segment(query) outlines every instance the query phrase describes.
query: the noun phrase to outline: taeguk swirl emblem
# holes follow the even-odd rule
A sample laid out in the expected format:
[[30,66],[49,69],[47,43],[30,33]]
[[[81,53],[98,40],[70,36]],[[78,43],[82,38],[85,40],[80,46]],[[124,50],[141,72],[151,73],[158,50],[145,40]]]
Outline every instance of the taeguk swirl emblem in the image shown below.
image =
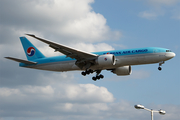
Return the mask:
[[32,56],[35,54],[35,48],[31,47],[30,46],[27,50],[27,55],[31,57]]

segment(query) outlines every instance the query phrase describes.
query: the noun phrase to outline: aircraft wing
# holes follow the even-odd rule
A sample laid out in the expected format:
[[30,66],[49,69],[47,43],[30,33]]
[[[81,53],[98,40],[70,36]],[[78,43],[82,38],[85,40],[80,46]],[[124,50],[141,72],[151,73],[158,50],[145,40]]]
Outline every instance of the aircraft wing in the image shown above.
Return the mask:
[[27,35],[37,39],[47,44],[49,44],[50,47],[54,49],[56,50],[54,51],[58,51],[64,54],[65,55],[67,56],[65,57],[69,57],[73,59],[74,59],[74,58],[79,61],[82,60],[90,60],[98,56],[98,55],[86,52],[72,48],[61,44],[57,43],[47,40],[34,36],[36,35],[29,34],[25,34]]

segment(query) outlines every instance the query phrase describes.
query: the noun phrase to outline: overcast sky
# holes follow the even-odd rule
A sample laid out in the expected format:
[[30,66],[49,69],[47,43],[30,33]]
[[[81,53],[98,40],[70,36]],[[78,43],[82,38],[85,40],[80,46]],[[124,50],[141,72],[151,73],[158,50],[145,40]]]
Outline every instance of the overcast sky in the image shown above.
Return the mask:
[[[154,114],[154,119],[161,120],[180,120],[180,73],[179,75],[180,59],[179,55],[180,47],[180,0],[88,0],[0,0],[0,120],[84,120],[139,120],[150,119],[150,113],[144,110],[136,110],[134,107],[135,104],[142,104],[147,107],[158,110],[162,109],[168,113],[163,116],[158,114]],[[89,52],[109,50],[125,49],[143,47],[161,47],[170,49],[176,53],[176,57],[166,62],[162,67],[162,71],[157,70],[159,64],[135,66],[132,66],[133,74],[125,77],[118,76],[108,71],[102,71],[105,78],[95,82],[91,79],[93,75],[83,77],[79,71],[69,72],[54,72],[44,71],[22,68],[18,67],[18,63],[5,59],[4,56],[9,56],[26,59],[24,52],[19,39],[20,36],[24,36],[25,33],[31,33],[44,38],[82,50]],[[45,56],[62,55],[50,48],[45,44],[32,38],[27,37],[32,43],[40,49]]]

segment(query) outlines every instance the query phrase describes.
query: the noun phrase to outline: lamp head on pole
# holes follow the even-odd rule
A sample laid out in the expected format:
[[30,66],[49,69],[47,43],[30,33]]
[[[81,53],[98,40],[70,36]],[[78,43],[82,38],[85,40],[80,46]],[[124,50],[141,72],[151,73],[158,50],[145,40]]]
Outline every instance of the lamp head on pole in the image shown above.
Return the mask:
[[160,109],[159,112],[159,114],[164,115],[167,113],[165,111]]
[[133,106],[137,109],[142,109],[146,108],[142,105],[138,104],[139,105],[135,105]]

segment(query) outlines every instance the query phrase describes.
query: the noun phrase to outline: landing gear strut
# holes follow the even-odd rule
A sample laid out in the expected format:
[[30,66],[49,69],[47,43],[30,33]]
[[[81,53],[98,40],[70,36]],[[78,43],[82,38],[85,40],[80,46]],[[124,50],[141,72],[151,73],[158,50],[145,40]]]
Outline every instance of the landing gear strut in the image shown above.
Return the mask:
[[[104,76],[102,74],[100,74],[101,73],[101,70],[96,70],[96,72],[97,73],[95,77],[92,77],[92,78],[95,82],[97,79],[99,80],[100,78],[104,78]],[[99,74],[100,74],[100,75]]]
[[159,65],[158,70],[161,71],[163,69],[159,66],[163,66],[161,65],[165,63],[166,62],[162,61],[158,63],[160,64]]

